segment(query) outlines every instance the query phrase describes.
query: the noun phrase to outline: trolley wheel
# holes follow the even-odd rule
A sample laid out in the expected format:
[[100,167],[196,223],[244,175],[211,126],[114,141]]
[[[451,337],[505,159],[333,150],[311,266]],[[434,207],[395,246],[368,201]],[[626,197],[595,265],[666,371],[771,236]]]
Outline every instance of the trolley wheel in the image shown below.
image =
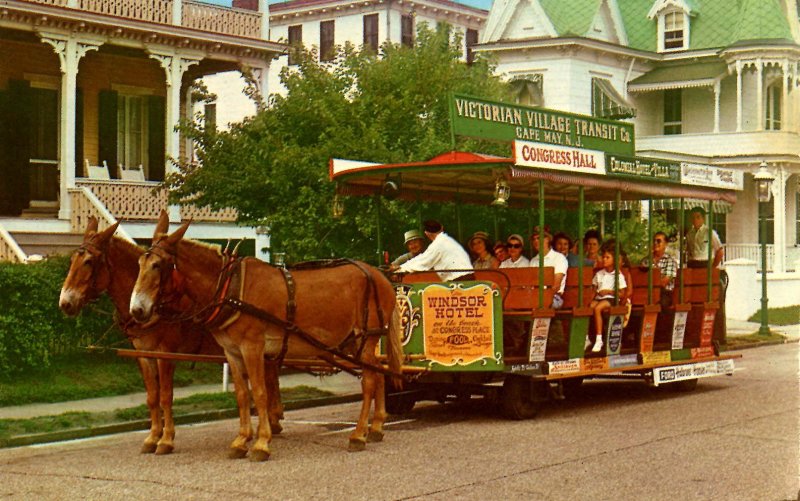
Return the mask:
[[668,383],[664,385],[668,390],[676,392],[690,392],[696,389],[698,382],[698,378],[693,378],[691,379],[686,379],[671,383]]
[[520,420],[533,418],[538,412],[547,395],[547,383],[540,381],[536,382],[529,377],[518,375],[506,375],[503,385],[501,399],[501,407],[504,415],[509,419]]

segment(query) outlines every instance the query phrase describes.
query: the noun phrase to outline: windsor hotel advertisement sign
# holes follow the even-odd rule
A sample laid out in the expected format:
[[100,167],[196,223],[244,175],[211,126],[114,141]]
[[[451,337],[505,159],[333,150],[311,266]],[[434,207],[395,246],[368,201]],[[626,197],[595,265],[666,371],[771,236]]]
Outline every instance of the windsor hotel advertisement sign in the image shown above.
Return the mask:
[[545,109],[491,101],[463,95],[454,95],[451,102],[454,132],[459,135],[502,141],[526,141],[551,144],[563,147],[606,152],[613,154],[633,156],[635,151],[634,144],[634,126],[628,123]]

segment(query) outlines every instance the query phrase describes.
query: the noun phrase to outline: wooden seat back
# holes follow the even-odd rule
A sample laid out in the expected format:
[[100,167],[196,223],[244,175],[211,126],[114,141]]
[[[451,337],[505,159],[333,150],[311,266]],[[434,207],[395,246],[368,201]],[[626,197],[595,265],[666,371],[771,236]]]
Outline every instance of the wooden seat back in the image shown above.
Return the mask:
[[[578,267],[570,267],[567,272],[567,278],[565,290],[563,295],[564,303],[562,309],[573,308],[578,307],[578,293],[581,281]],[[594,271],[589,265],[583,268],[583,304],[580,306],[587,307],[593,298],[592,282]]]
[[[534,267],[527,267],[523,268],[511,268],[492,270],[475,270],[475,280],[492,282],[496,284],[501,292],[504,311],[530,311],[540,308],[539,301],[539,269]],[[436,272],[419,272],[402,275],[402,283],[406,284],[436,282],[442,281]],[[552,303],[555,277],[554,268],[550,267],[544,267],[544,307],[549,307]]]
[[[708,302],[707,289],[707,269],[703,268],[685,268],[678,271],[678,275],[673,292],[673,304],[679,303],[679,295],[678,278],[683,276],[684,292],[684,303],[703,303]],[[720,270],[716,268],[712,270],[712,301],[719,301],[720,287]]]
[[[636,306],[640,306],[648,304],[648,287],[647,268],[634,267],[629,270],[631,274],[633,293],[631,300],[632,305]],[[653,295],[652,304],[659,304],[661,295],[661,289],[660,285],[661,275],[659,268],[655,267],[652,270]]]

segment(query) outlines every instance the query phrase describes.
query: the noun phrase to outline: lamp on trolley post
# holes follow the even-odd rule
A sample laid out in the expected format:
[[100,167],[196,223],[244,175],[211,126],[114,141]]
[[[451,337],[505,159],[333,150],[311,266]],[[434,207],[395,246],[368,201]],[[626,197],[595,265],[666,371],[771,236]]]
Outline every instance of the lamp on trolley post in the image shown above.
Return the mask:
[[768,170],[766,161],[762,161],[757,172],[754,176],[756,187],[756,194],[759,205],[760,228],[759,237],[761,248],[762,295],[761,298],[761,324],[759,330],[759,335],[768,336],[770,332],[768,320],[767,273],[767,259],[766,242],[767,238],[766,231],[766,204],[770,201],[771,195],[771,185],[775,178]]

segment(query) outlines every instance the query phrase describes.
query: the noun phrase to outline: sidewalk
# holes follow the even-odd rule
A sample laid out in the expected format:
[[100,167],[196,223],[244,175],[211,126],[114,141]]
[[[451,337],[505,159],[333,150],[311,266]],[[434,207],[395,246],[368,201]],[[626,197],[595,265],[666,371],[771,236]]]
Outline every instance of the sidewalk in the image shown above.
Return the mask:
[[[105,397],[56,403],[34,404],[20,406],[0,407],[0,419],[26,419],[35,417],[57,415],[69,412],[102,412],[134,407],[145,403],[146,392],[111,397]],[[345,395],[361,392],[361,380],[347,373],[339,373],[331,376],[319,377],[303,373],[280,375],[280,386],[284,389],[303,385],[313,387],[330,392],[336,395]],[[213,385],[198,385],[174,389],[174,398],[178,399],[200,393],[211,393],[223,391],[222,383]],[[233,391],[233,385],[231,381],[228,390]],[[220,369],[220,381],[222,381],[222,373]]]

